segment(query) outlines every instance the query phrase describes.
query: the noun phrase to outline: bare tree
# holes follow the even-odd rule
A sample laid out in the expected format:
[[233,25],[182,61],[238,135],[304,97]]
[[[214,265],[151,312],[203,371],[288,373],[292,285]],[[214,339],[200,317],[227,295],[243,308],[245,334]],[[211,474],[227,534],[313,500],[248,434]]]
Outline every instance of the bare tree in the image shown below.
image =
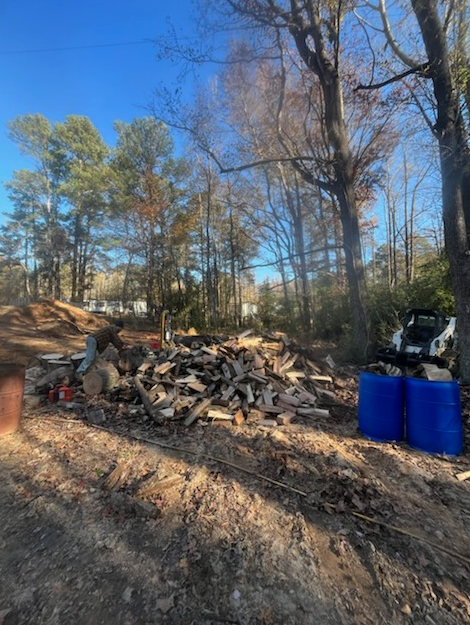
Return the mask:
[[[436,0],[410,0],[408,7],[412,9],[416,22],[422,48],[414,55],[397,42],[385,4],[385,0],[379,0],[377,5],[369,5],[379,12],[384,35],[396,58],[409,69],[398,73],[388,80],[368,87],[379,87],[412,74],[432,83],[433,112],[420,100],[418,93],[411,90],[413,102],[418,105],[439,147],[442,185],[442,202],[446,248],[449,259],[458,320],[461,355],[460,368],[462,381],[470,383],[470,154],[469,136],[463,108],[466,104],[466,97],[468,82],[459,80],[462,68],[468,68],[468,50],[462,45],[462,37],[458,38],[456,46],[451,36],[451,26],[453,22],[464,24],[468,23],[469,8],[466,0],[460,2],[440,3]],[[435,121],[430,115],[435,114]]]

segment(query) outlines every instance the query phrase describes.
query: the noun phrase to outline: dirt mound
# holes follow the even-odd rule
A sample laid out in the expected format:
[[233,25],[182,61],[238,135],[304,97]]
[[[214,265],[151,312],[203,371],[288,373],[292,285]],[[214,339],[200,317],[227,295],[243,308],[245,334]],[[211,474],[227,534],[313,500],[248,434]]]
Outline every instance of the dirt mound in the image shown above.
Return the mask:
[[78,327],[82,331],[87,331],[91,329],[95,329],[107,324],[105,320],[100,318],[93,314],[84,311],[78,307],[55,300],[46,298],[22,307],[18,307],[8,310],[2,317],[5,322],[16,323],[39,326],[53,321],[66,322],[70,323]]

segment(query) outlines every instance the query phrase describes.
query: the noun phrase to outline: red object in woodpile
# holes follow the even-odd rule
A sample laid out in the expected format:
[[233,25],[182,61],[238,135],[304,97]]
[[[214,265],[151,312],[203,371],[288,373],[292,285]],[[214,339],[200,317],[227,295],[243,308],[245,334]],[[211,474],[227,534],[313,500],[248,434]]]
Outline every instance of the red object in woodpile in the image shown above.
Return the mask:
[[25,368],[19,365],[7,363],[0,365],[0,436],[15,431],[19,426],[21,415],[23,399],[25,380]]
[[58,393],[58,400],[61,401],[71,401],[73,397],[73,392],[71,388],[67,386],[64,385],[59,388]]
[[59,399],[59,389],[60,385],[58,383],[53,389],[49,390],[48,395],[48,399],[49,403],[54,403],[58,401]]
[[161,346],[160,341],[156,340],[152,341],[150,341],[149,346],[150,348],[155,350],[159,350]]

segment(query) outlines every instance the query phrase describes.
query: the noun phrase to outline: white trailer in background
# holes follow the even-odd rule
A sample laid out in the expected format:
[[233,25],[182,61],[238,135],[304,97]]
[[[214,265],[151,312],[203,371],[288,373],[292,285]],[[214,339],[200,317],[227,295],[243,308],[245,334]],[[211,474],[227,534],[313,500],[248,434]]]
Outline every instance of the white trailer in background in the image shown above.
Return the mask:
[[147,308],[147,304],[145,300],[138,300],[136,301],[131,301],[126,303],[125,309],[126,313],[138,317],[146,317],[148,312]]

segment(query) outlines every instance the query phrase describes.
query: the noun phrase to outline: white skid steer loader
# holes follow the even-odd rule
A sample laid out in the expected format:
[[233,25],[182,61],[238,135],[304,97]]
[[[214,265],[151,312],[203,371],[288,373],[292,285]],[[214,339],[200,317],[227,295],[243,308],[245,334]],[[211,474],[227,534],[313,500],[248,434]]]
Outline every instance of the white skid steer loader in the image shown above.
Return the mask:
[[457,341],[456,318],[446,316],[430,309],[411,308],[407,311],[403,319],[401,328],[393,334],[392,342],[388,347],[377,350],[376,357],[378,361],[394,364],[398,366],[413,367],[424,362],[430,362],[442,367],[448,366],[444,353],[448,350],[457,351]]

